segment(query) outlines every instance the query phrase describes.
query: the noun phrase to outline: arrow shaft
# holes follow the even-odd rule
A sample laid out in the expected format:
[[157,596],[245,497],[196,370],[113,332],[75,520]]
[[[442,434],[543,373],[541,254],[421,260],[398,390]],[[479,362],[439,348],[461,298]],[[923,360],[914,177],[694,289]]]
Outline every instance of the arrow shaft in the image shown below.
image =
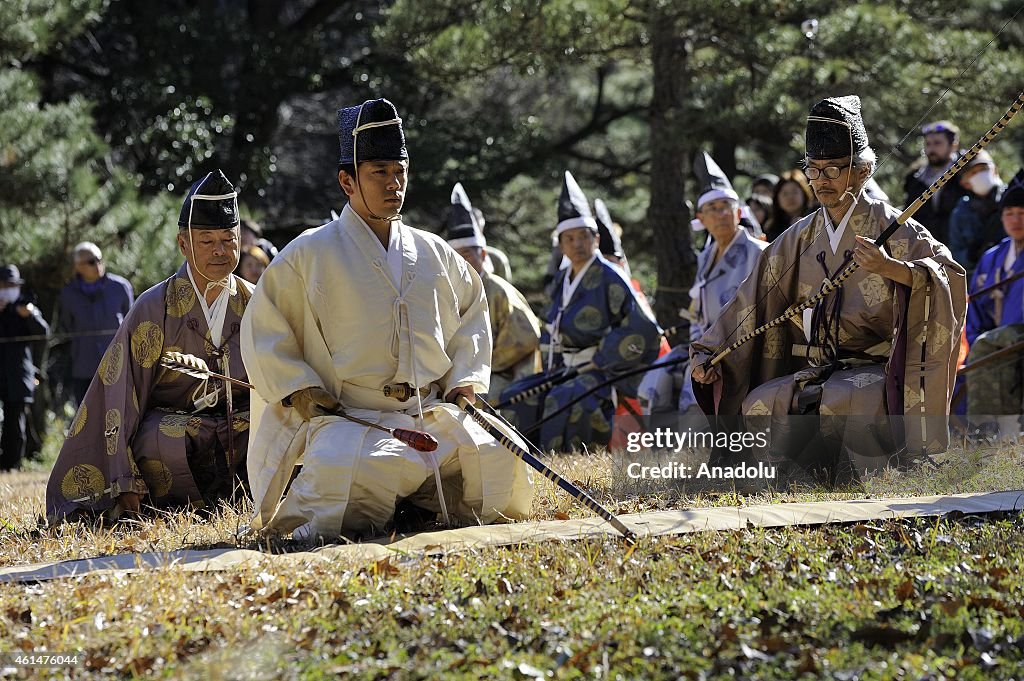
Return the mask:
[[[586,507],[609,523],[628,540],[635,540],[636,535],[614,515],[584,491],[564,478],[491,424],[465,397],[460,395],[458,399],[458,405],[469,414],[472,419],[514,455],[530,466]],[[515,432],[515,428],[502,418],[503,423]]]

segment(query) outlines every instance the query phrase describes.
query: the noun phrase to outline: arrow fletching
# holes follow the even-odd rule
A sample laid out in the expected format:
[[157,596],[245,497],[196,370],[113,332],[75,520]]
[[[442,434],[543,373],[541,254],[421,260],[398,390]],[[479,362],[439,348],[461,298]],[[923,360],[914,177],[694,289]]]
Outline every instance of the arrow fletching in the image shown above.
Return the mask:
[[160,359],[160,364],[166,368],[200,379],[206,379],[210,378],[210,370],[205,361],[194,355],[173,351],[165,351]]

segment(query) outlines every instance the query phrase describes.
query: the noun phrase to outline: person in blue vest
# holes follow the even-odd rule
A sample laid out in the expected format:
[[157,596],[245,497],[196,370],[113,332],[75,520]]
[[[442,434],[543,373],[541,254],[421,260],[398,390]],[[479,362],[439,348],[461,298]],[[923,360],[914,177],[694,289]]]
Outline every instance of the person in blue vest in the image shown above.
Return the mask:
[[[539,384],[569,368],[576,367],[581,373],[546,392],[510,406],[508,410],[513,422],[544,449],[564,451],[583,445],[607,445],[612,435],[612,421],[617,394],[634,397],[640,376],[633,376],[584,396],[587,392],[614,375],[651,363],[659,353],[660,328],[639,302],[633,289],[620,268],[608,262],[598,250],[598,227],[586,197],[571,174],[566,170],[558,206],[555,236],[570,265],[557,273],[553,283],[553,300],[545,316],[546,323],[541,340],[543,372],[512,383],[502,394],[503,401],[529,387]],[[570,403],[576,402],[571,408],[541,424],[538,433],[529,433],[534,424]]]
[[[968,365],[996,351],[1024,340],[1024,277],[980,296],[974,296],[975,292],[1009,278],[1024,270],[1024,168],[1011,181],[1003,193],[1000,203],[1001,220],[1007,237],[982,255],[975,270],[970,289],[972,295],[967,313],[966,334],[970,349],[967,361]],[[1018,418],[1022,411],[1022,362],[1018,359],[998,363],[967,373],[968,415],[979,425],[990,431],[997,429],[1008,435],[1016,435],[1020,430]]]

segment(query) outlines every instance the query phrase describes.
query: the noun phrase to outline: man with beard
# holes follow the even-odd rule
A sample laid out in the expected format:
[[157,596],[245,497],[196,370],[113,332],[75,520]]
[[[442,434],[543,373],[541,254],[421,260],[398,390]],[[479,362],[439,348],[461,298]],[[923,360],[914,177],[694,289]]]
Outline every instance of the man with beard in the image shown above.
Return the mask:
[[[936,121],[922,127],[923,147],[924,156],[905,178],[904,187],[906,194],[905,205],[909,205],[919,196],[951,165],[959,158],[959,128],[949,121]],[[950,244],[948,226],[951,213],[966,193],[966,189],[958,181],[950,181],[914,214],[915,220],[927,228],[933,237],[944,244]]]

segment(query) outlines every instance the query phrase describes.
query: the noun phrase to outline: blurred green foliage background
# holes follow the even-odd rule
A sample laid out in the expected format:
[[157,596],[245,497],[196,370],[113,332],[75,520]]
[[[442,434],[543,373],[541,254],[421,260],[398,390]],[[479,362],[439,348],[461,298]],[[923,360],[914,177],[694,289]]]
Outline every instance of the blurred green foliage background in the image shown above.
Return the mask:
[[[404,118],[412,157],[412,183],[405,211],[409,224],[436,231],[453,182],[461,181],[487,218],[487,239],[511,255],[514,281],[539,305],[562,170],[570,168],[591,199],[602,197],[623,227],[625,251],[665,325],[672,325],[692,279],[694,262],[686,201],[696,198],[690,162],[700,148],[710,151],[744,196],[752,176],[794,168],[801,156],[804,115],[815,101],[827,95],[860,94],[871,140],[882,162],[877,178],[896,204],[903,203],[902,177],[920,152],[919,126],[944,117],[959,123],[967,146],[990,127],[1024,85],[1024,28],[1016,0],[884,0],[860,3],[766,0],[398,0],[392,3],[351,0],[23,0],[0,4],[0,261],[18,263],[48,316],[57,293],[70,274],[70,248],[82,239],[98,242],[112,270],[130,278],[139,292],[167,276],[179,261],[173,238],[178,206],[191,181],[220,166],[242,189],[243,212],[259,220],[279,247],[303,229],[324,222],[344,204],[336,180],[335,109],[383,95],[395,102]],[[1016,121],[992,149],[1005,180],[1021,165],[1024,128]]]

